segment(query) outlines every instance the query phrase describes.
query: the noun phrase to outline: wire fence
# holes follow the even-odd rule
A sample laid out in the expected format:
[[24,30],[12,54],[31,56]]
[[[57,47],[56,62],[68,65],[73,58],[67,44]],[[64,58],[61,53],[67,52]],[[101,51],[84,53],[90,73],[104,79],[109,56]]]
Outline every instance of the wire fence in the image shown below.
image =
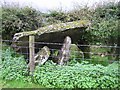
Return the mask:
[[[116,52],[118,48],[120,51],[120,47],[115,45],[114,46],[100,45],[84,45],[76,44],[72,44],[70,50],[70,59],[72,60],[76,60],[80,61],[87,60],[91,62],[94,62],[99,63],[104,62],[111,63],[115,61],[119,61],[120,58],[120,54]],[[17,53],[24,55],[27,61],[29,58],[29,41],[16,41],[15,43],[11,40],[2,40],[2,44],[3,42],[2,46],[4,47],[9,46],[13,48],[16,52]],[[34,48],[35,50],[35,54],[44,46],[48,46],[52,54],[51,54],[49,58],[51,59],[55,57],[57,55],[61,48],[63,44],[64,43],[56,43],[40,42],[34,42],[35,46]],[[91,49],[88,51],[84,51],[77,47],[88,47]],[[90,58],[87,58],[83,55],[88,54],[89,54]]]

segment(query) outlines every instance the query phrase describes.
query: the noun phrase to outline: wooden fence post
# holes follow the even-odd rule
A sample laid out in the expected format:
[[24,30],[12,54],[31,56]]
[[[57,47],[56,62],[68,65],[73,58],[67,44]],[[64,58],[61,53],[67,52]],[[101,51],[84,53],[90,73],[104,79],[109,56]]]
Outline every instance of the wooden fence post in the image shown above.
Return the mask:
[[0,63],[2,59],[2,35],[0,35]]
[[29,75],[33,75],[33,74],[35,67],[35,62],[34,58],[35,54],[34,45],[34,38],[36,37],[32,36],[29,36],[29,65],[28,63],[29,73],[30,71]]

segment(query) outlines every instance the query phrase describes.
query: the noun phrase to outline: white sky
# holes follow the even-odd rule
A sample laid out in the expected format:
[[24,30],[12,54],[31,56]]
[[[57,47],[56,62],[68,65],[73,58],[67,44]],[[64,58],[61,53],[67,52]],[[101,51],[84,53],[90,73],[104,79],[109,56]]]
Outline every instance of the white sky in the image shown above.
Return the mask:
[[120,0],[0,0],[3,4],[4,1],[11,4],[12,3],[13,4],[14,3],[18,4],[19,2],[19,6],[27,6],[25,5],[29,6],[33,6],[32,7],[37,9],[43,12],[45,12],[49,10],[54,10],[61,9],[65,11],[66,11],[70,10],[74,8],[74,6],[80,5],[81,6],[87,5],[90,6],[94,6],[98,4],[96,3],[102,4],[106,2],[116,2],[120,1]]

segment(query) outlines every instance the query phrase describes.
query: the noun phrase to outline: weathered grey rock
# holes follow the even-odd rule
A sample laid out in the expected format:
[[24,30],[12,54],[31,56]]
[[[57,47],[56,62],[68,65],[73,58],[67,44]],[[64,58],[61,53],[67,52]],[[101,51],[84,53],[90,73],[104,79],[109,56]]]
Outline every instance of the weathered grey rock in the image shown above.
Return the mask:
[[55,24],[43,27],[40,28],[36,30],[32,31],[17,33],[15,34],[13,38],[14,41],[18,40],[20,37],[32,35],[41,35],[45,33],[57,32],[61,32],[69,29],[72,29],[84,27],[88,27],[90,24],[91,23],[87,20],[79,20],[81,21],[76,21],[63,23]]
[[35,57],[35,64],[42,65],[47,61],[50,55],[50,51],[48,47],[46,46],[43,47],[43,48],[39,50],[39,52],[35,55],[34,59]]
[[[71,38],[72,42],[72,43],[77,44],[89,44],[87,40],[83,39],[83,36],[88,33],[84,30],[90,26],[90,22],[87,20],[82,20],[78,21],[70,22],[55,24],[39,28],[38,30],[30,31],[26,32],[16,33],[13,38],[14,43],[13,41],[12,46],[17,52],[25,53],[26,59],[28,56],[27,52],[28,53],[29,53],[28,44],[28,36],[31,35],[35,35],[35,48],[36,48],[35,50],[36,54],[39,50],[38,49],[43,47],[46,46],[51,49],[58,49],[60,50],[65,37],[68,36]],[[83,52],[85,51],[85,52],[89,52],[89,47],[85,47],[84,45],[84,47],[78,46]],[[83,56],[88,57],[89,57],[89,55],[85,53],[84,52],[85,55]],[[18,41],[20,40],[21,42]],[[55,43],[57,44],[52,44]],[[61,44],[58,44],[59,43]]]
[[70,51],[70,59],[73,60],[74,59],[78,61],[83,61],[84,59],[84,53],[79,49],[77,45],[73,44],[71,44]]
[[62,47],[58,54],[58,63],[59,65],[63,65],[69,61],[70,57],[70,49],[71,43],[71,39],[68,35],[65,39]]

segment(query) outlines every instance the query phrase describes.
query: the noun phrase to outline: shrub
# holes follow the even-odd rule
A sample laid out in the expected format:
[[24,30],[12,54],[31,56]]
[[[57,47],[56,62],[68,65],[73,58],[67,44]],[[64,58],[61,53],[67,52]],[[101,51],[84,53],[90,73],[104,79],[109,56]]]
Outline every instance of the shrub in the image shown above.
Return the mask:
[[76,59],[75,60],[79,61],[82,60],[80,61],[84,60],[84,56],[83,52],[79,49],[77,45],[73,44],[71,44],[70,51],[70,59],[72,60]]
[[2,38],[7,40],[8,39],[12,39],[12,38],[15,33],[26,31],[35,30],[42,26],[43,26],[42,20],[43,20],[42,16],[41,15],[42,13],[32,8],[28,7],[21,8],[17,6],[16,7],[13,3],[13,5],[8,5],[8,7],[6,3],[5,5],[2,6],[2,31],[3,35],[2,35],[3,37]]

